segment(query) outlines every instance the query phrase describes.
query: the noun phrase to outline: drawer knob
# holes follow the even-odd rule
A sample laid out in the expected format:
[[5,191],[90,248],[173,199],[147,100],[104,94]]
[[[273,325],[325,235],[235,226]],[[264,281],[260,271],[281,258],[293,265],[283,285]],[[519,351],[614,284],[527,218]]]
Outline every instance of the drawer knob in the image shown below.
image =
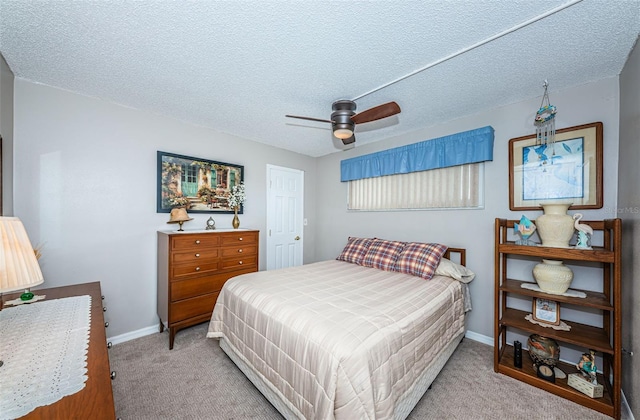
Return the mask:
[[244,251],[241,249],[239,249],[238,252],[241,253]]
[[105,328],[109,327],[109,322],[105,322]]
[[243,241],[243,238],[241,237],[240,236],[239,241]]
[[108,342],[107,344],[107,348],[110,349],[112,348],[112,342]]
[[195,255],[196,258],[199,258],[200,256],[199,252],[198,254],[197,252]]
[[200,244],[200,240],[196,240],[195,242],[196,244]]
[[113,381],[116,377],[116,372],[114,371],[113,370],[110,374],[110,377]]
[[239,261],[239,265],[242,265],[243,263],[243,261]]
[[196,271],[200,271],[200,267],[196,267],[195,270]]
[[103,294],[101,297],[101,300],[104,300],[105,298],[105,297]]
[[103,312],[106,312],[107,310],[107,308],[105,307],[103,307]]

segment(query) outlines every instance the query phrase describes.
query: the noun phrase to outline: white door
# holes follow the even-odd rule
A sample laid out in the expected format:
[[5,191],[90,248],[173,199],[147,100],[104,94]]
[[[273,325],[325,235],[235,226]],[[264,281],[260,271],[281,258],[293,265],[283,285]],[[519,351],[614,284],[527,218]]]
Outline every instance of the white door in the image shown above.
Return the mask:
[[284,268],[303,264],[303,201],[304,171],[271,165],[267,165],[267,270]]

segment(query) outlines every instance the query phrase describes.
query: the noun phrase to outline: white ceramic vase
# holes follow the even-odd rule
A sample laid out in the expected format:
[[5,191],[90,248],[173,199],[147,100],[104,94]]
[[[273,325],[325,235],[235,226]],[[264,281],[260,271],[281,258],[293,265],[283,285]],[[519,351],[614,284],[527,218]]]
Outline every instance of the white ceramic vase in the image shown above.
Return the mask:
[[537,264],[533,269],[533,276],[542,291],[553,294],[563,294],[568,290],[573,278],[573,273],[571,269],[563,264],[564,261],[543,259],[541,263]]
[[550,247],[569,248],[569,243],[574,233],[574,222],[572,216],[568,215],[567,211],[571,204],[541,204],[545,213],[534,221],[543,246]]

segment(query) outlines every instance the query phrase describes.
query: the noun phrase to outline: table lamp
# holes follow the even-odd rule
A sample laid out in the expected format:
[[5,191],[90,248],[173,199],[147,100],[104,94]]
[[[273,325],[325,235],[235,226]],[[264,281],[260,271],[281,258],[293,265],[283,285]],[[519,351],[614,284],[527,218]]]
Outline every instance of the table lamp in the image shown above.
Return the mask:
[[[19,290],[26,290],[19,298],[25,301],[33,299],[34,295],[28,289],[43,283],[44,279],[34,251],[22,222],[17,217],[0,217],[0,311],[2,310],[3,302],[1,296],[4,293]],[[0,359],[0,367],[4,364]]]
[[31,244],[26,231],[21,221],[16,217],[0,217],[0,294],[20,290],[26,290],[19,298],[25,301],[33,299],[34,295],[27,289],[44,283],[43,275],[39,266],[34,249]]
[[189,221],[194,219],[189,217],[187,212],[185,208],[173,208],[170,213],[170,220],[166,223],[178,223],[179,227],[178,231],[183,231],[182,225],[185,221]]

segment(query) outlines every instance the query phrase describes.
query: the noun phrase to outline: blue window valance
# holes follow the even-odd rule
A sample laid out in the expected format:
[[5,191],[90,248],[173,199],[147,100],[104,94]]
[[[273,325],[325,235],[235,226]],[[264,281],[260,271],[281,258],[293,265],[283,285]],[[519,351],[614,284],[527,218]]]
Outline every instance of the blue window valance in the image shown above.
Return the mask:
[[345,182],[359,179],[414,172],[493,160],[494,129],[490,126],[476,129],[420,142],[383,151],[348,159],[341,161],[341,181]]

